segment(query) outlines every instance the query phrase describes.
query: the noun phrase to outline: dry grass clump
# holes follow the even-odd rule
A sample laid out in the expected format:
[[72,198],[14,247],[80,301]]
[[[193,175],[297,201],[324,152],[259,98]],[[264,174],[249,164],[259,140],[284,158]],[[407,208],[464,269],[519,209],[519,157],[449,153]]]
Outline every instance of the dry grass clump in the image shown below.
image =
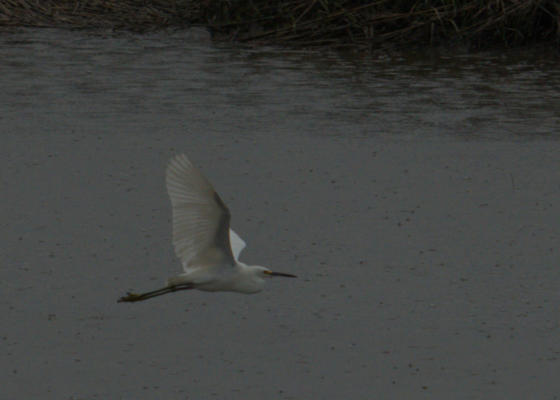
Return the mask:
[[142,31],[172,26],[180,26],[199,19],[200,3],[188,0],[49,0],[0,0],[0,26],[64,27],[79,28],[104,27],[118,29],[127,29],[135,31]]
[[372,46],[402,44],[431,44],[460,41],[476,47],[483,47],[494,44],[511,45],[540,40],[557,40],[560,36],[560,2],[553,0],[379,0],[375,1],[345,0],[210,0],[204,11],[209,24],[215,31],[242,41],[269,41],[310,46],[316,45],[339,46]]
[[320,0],[53,0],[0,0],[0,26],[31,26],[83,28],[100,27],[141,31],[176,26],[187,26],[194,23],[208,25],[217,36],[247,42],[269,42],[292,45],[340,47],[345,46],[371,47],[419,44],[424,45],[459,42],[475,47],[524,44],[539,41],[558,42],[560,37],[560,0]]

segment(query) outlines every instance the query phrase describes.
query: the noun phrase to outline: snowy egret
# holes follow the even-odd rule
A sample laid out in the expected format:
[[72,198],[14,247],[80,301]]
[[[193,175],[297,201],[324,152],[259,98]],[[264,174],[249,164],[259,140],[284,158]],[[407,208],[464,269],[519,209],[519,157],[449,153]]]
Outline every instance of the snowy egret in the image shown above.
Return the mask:
[[122,302],[134,302],[177,291],[191,289],[197,289],[205,291],[229,291],[249,294],[261,291],[265,283],[265,278],[274,276],[295,277],[295,275],[271,271],[267,267],[246,265],[238,260],[240,254],[247,244],[230,228],[230,211],[210,183],[185,155],[178,155],[169,162],[166,174],[166,183],[172,206],[172,221],[173,229],[172,236],[175,253],[182,262],[184,273],[168,279],[167,286],[160,289],[140,294],[129,293],[117,301]]

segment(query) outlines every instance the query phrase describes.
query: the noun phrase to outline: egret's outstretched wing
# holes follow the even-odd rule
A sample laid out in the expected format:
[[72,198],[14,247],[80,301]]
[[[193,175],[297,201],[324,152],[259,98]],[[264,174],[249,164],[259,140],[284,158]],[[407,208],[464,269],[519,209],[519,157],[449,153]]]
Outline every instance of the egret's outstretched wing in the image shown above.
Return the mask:
[[166,175],[166,183],[172,206],[173,242],[176,254],[181,260],[185,270],[209,265],[229,263],[234,265],[234,259],[230,243],[229,230],[230,214],[228,209],[207,179],[191,163],[185,155],[178,155],[169,162]]
[[230,230],[230,241],[233,254],[234,257],[236,261],[239,259],[239,256],[242,250],[246,247],[246,243],[231,229]]

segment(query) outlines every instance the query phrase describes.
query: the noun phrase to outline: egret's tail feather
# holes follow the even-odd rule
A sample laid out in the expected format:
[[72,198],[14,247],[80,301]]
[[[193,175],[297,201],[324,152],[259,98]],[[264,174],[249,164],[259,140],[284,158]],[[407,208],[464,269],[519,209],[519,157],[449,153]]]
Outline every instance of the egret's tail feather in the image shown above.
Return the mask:
[[167,279],[167,286],[169,287],[173,286],[186,285],[191,284],[191,280],[186,276],[189,274],[183,273],[178,275],[171,277]]

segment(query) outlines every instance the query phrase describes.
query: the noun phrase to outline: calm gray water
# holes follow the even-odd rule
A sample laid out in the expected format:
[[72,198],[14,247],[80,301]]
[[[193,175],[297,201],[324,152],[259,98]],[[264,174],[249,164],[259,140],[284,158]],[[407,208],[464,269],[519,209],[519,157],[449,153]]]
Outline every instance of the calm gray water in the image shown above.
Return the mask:
[[[409,54],[362,57],[318,52],[238,47],[214,43],[200,30],[137,35],[47,30],[22,30],[0,33],[0,241],[0,344],[0,398],[83,399],[560,399],[560,273],[560,70],[557,57],[541,49],[479,54]],[[233,213],[232,227],[249,243],[241,260],[297,274],[298,280],[272,280],[265,291],[254,296],[182,292],[135,305],[115,303],[126,290],[151,290],[181,269],[170,244],[170,209],[164,185],[166,160],[183,151],[209,176]]]

